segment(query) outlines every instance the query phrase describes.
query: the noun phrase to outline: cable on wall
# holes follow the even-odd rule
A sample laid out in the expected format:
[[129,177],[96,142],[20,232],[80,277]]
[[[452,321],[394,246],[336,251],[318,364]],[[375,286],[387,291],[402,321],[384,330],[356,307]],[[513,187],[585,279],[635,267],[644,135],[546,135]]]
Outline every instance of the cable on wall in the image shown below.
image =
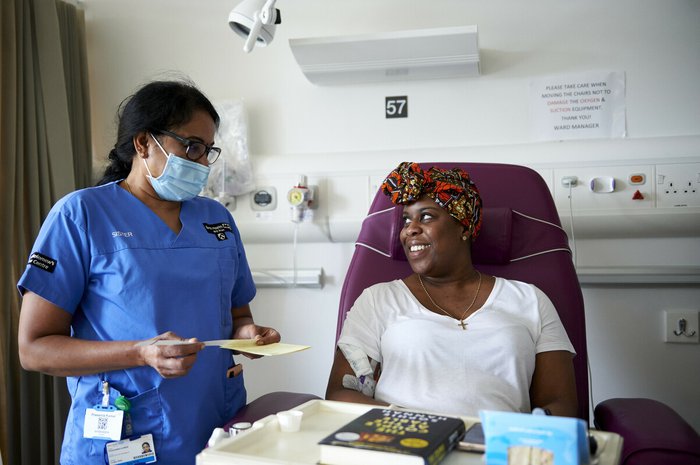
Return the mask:
[[569,203],[569,217],[571,233],[571,245],[573,262],[575,270],[577,267],[577,254],[574,223],[573,210],[572,188],[577,183],[574,181],[568,183],[569,191],[568,197]]

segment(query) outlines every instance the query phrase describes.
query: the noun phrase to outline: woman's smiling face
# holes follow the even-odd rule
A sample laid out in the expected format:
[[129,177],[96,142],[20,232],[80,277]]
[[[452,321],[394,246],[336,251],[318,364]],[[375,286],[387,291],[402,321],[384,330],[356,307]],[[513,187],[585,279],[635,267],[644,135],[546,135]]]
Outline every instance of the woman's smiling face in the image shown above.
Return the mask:
[[403,211],[403,227],[400,234],[400,239],[407,258],[414,272],[423,275],[427,274],[437,276],[446,274],[451,271],[456,260],[463,260],[462,249],[467,249],[468,245],[462,238],[464,227],[429,197],[422,197],[418,201],[405,205]]

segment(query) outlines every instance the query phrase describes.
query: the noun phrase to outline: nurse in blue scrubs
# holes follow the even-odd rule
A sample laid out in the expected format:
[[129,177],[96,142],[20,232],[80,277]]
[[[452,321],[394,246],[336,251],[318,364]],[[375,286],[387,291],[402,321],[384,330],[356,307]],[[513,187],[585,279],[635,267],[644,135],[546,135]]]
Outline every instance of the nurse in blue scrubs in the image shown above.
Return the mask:
[[[23,296],[19,326],[19,355],[23,368],[66,378],[72,400],[61,453],[61,464],[109,464],[117,440],[131,439],[140,451],[146,437],[159,463],[192,465],[214,428],[222,425],[247,403],[243,377],[233,367],[231,351],[205,346],[201,341],[221,339],[256,339],[260,345],[281,340],[276,329],[255,325],[249,305],[256,292],[238,230],[229,211],[215,200],[197,196],[206,183],[210,165],[220,154],[214,139],[220,118],[209,100],[190,82],[155,81],[142,87],[120,106],[118,136],[103,178],[97,186],[73,192],[56,203],[43,224],[18,287]],[[179,344],[153,343],[165,339]]]

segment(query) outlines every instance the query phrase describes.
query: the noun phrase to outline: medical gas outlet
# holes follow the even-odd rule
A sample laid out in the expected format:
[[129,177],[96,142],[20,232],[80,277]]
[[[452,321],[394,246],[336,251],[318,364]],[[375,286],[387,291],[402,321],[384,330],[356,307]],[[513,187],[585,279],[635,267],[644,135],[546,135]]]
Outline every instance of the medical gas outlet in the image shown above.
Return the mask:
[[313,203],[313,195],[314,191],[308,187],[307,179],[305,175],[300,175],[298,184],[288,191],[287,196],[288,202],[290,203],[292,212],[292,221],[296,223],[304,221],[310,221],[311,217],[310,209]]

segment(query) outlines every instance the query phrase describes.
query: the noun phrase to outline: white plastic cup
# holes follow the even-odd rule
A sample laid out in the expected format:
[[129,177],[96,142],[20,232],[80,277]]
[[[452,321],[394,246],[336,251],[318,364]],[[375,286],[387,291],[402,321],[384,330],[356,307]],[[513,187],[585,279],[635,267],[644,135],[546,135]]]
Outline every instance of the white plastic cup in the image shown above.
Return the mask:
[[252,428],[252,424],[248,422],[240,422],[234,424],[230,427],[229,432],[230,436],[235,436],[244,432]]
[[300,430],[301,423],[303,412],[298,410],[291,410],[287,411],[278,412],[276,415],[282,432],[296,432]]

